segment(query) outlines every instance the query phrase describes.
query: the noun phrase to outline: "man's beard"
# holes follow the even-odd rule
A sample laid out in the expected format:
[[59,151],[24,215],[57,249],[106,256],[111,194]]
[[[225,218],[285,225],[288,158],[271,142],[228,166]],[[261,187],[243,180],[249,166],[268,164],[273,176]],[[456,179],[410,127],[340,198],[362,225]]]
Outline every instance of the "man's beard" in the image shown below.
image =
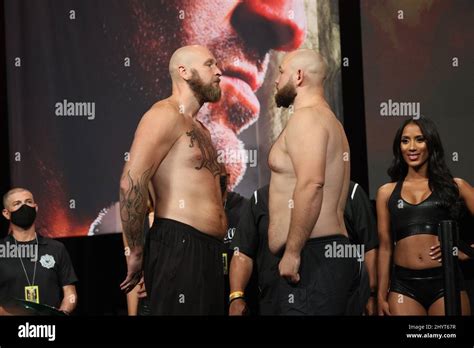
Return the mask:
[[192,76],[187,82],[189,86],[193,92],[198,101],[202,104],[208,102],[216,102],[220,100],[221,96],[221,90],[219,85],[213,87],[213,82],[206,84],[203,82],[198,72],[194,69],[192,69]]
[[288,81],[285,86],[284,86],[280,89],[279,89],[275,95],[275,102],[278,108],[279,107],[283,107],[287,108],[294,103],[295,98],[297,94],[295,86],[290,82],[292,81]]

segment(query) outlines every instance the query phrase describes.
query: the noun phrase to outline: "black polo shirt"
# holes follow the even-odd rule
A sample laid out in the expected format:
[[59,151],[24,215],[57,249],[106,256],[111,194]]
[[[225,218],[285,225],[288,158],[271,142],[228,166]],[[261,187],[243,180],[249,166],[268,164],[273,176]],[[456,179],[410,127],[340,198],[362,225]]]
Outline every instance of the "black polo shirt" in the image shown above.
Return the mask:
[[345,223],[349,238],[352,243],[364,245],[364,253],[378,247],[379,243],[375,218],[369,198],[361,186],[356,183],[351,181],[350,184],[348,197],[346,203],[344,214]]
[[[236,232],[230,246],[233,250],[237,250],[250,257],[256,261],[258,279],[259,301],[259,311],[260,315],[277,315],[276,295],[276,285],[279,276],[278,271],[278,267],[279,259],[270,252],[268,245],[268,235],[269,215],[268,208],[269,184],[254,192],[250,200],[246,202],[242,208],[242,215]],[[247,287],[247,296],[251,296]]]
[[[74,283],[78,280],[74,271],[68,252],[61,242],[48,238],[43,237],[38,234],[38,252],[35,281],[33,285],[39,286],[39,303],[59,308],[63,297],[62,287]],[[19,257],[8,255],[10,257],[0,257],[0,299],[7,298],[12,298],[25,299],[25,286],[29,285]],[[28,258],[21,258],[30,282],[33,282],[33,277],[35,262]],[[12,235],[9,235],[0,241],[6,248],[16,244]],[[17,242],[18,245],[36,245],[36,238],[35,240],[26,242]]]
[[235,192],[227,192],[227,198],[225,206],[225,211],[228,223],[228,228],[226,236],[224,238],[224,244],[229,245],[234,237],[238,224],[238,223],[241,218],[241,210],[246,201],[248,201],[246,198]]

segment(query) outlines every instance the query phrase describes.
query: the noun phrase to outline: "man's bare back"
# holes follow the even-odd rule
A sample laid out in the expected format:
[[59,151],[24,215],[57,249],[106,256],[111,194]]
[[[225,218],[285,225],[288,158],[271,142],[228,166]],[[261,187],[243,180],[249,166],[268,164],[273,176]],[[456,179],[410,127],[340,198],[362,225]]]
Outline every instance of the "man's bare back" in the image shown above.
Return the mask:
[[[297,110],[290,118],[287,125],[280,135],[270,151],[268,160],[271,171],[270,194],[269,210],[270,214],[269,235],[273,240],[270,246],[272,251],[276,253],[285,245],[288,236],[294,200],[293,195],[297,179],[293,163],[288,152],[287,145],[300,137],[310,137],[314,136],[306,131],[304,127],[296,127],[296,123],[303,118],[313,118],[314,127],[318,127],[328,134],[327,147],[324,155],[326,168],[324,173],[323,198],[319,216],[310,234],[309,238],[321,237],[327,235],[341,234],[347,237],[347,233],[344,223],[343,215],[350,179],[349,146],[342,126],[327,105],[319,105]],[[312,151],[309,149],[301,149],[301,151]]]
[[202,232],[220,239],[224,237],[227,227],[226,216],[224,211],[220,186],[221,165],[217,161],[217,153],[212,143],[209,131],[198,121],[179,113],[179,109],[173,106],[170,101],[164,100],[156,104],[151,108],[151,112],[162,113],[168,113],[174,110],[174,115],[162,115],[166,117],[173,117],[180,121],[177,125],[179,136],[161,162],[151,180],[155,198],[155,216],[179,221],[192,226]]

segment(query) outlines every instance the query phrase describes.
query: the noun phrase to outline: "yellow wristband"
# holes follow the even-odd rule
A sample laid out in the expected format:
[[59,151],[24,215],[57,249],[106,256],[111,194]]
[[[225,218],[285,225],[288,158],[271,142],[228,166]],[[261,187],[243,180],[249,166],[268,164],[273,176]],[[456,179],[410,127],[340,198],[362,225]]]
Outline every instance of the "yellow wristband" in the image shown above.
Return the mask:
[[244,292],[242,291],[236,291],[232,292],[229,296],[229,301],[232,301],[233,299],[240,298],[244,296]]

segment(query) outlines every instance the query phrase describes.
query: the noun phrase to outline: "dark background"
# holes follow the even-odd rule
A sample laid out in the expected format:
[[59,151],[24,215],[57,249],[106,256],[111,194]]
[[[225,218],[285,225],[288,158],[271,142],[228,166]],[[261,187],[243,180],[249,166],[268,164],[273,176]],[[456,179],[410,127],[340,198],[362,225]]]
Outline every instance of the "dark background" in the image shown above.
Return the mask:
[[[394,134],[407,116],[380,116],[380,104],[389,100],[400,102],[416,102],[420,104],[420,114],[433,120],[438,128],[445,152],[446,162],[454,177],[460,177],[474,185],[474,158],[472,134],[474,127],[474,86],[474,50],[472,46],[474,39],[473,23],[474,19],[474,1],[468,0],[447,1],[441,0],[387,0],[381,1],[361,0],[361,26],[363,54],[363,75],[364,81],[369,172],[369,196],[374,199],[378,188],[388,182],[387,170],[392,158],[392,145]],[[458,67],[453,67],[453,57],[458,58]]]

